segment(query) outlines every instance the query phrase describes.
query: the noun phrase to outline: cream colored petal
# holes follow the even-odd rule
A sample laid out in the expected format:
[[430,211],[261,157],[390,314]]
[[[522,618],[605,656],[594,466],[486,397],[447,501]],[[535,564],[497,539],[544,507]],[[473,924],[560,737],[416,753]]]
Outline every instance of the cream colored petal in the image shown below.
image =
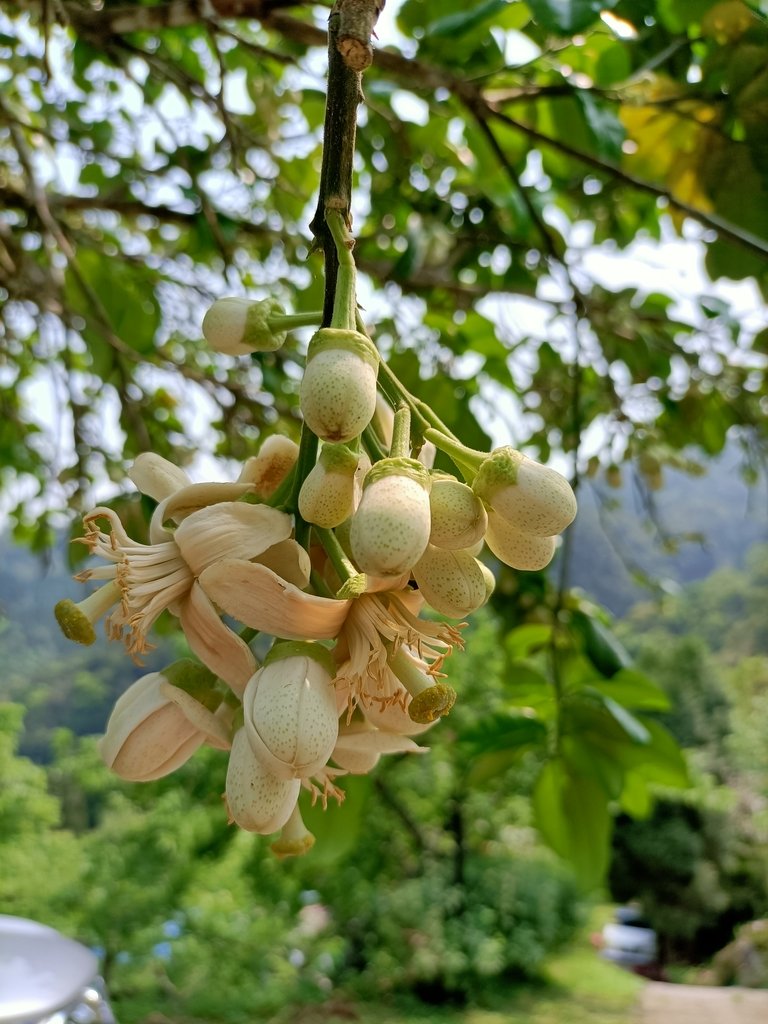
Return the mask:
[[410,576],[409,572],[396,576],[377,576],[366,573],[366,593],[374,593],[386,591],[400,591],[406,587]]
[[174,534],[174,539],[193,574],[197,576],[207,567],[224,558],[249,560],[258,556],[275,545],[289,538],[293,528],[293,521],[290,515],[265,505],[254,505],[242,502],[223,502],[194,512],[183,521]]
[[223,722],[190,694],[166,681],[162,681],[159,686],[160,693],[178,707],[183,713],[186,718],[197,730],[205,735],[207,741],[212,741],[220,749],[228,749],[230,744],[229,731]]
[[191,484],[171,495],[165,508],[165,520],[172,520],[178,523],[194,512],[220,502],[232,502],[253,491],[253,486],[247,483],[239,482],[234,483],[224,482],[206,482],[208,483]]
[[308,585],[312,566],[309,555],[304,548],[292,539],[288,539],[272,546],[258,556],[258,563],[270,569],[283,579],[302,590]]
[[204,570],[200,577],[200,583],[208,595],[225,613],[258,630],[286,639],[312,640],[333,638],[337,635],[347,615],[351,602],[328,599],[307,594],[282,579],[265,566],[233,559],[224,559]]
[[251,485],[258,496],[264,498],[271,496],[293,467],[298,457],[299,448],[295,442],[284,436],[276,434],[267,438],[263,443],[257,455],[248,459],[242,469],[238,479]]
[[331,757],[334,763],[354,774],[365,774],[373,768],[382,754],[395,753],[427,753],[427,748],[420,747],[411,739],[391,733],[382,732],[372,727],[366,722],[352,725],[343,729],[339,736]]
[[136,486],[140,492],[159,502],[163,501],[178,491],[189,486],[191,482],[186,472],[175,464],[155,453],[150,452],[140,454],[135,460],[128,472],[128,476]]
[[180,621],[190,647],[203,664],[228,684],[238,696],[242,695],[249,680],[258,667],[254,656],[247,644],[222,621],[200,584],[196,582],[192,587],[189,596],[182,604],[180,611]]
[[189,760],[202,744],[205,738],[202,733],[192,731],[188,737],[180,740],[173,732],[175,724],[174,714],[178,716],[178,709],[169,705],[157,713],[140,736],[130,736],[111,765],[111,770],[125,780],[139,782],[150,781],[167,776]]

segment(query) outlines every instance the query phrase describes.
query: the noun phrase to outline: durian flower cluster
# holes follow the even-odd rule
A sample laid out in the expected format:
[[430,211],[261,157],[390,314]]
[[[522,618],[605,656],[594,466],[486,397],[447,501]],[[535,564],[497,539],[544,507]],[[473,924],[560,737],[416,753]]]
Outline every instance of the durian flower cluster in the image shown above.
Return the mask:
[[[557,536],[576,515],[574,494],[564,477],[508,447],[486,454],[469,449],[421,402],[402,387],[381,358],[358,316],[350,241],[340,216],[328,213],[340,263],[333,320],[310,340],[299,396],[304,422],[300,444],[279,434],[266,439],[233,482],[192,484],[185,471],[151,452],[139,456],[129,474],[137,489],[156,503],[145,544],[130,537],[113,509],[99,506],[85,515],[82,542],[98,561],[75,577],[101,585],[81,602],[60,601],[55,612],[65,635],[83,644],[95,641],[94,624],[103,617],[109,638],[121,640],[136,661],[151,648],[151,629],[162,612],[176,617],[194,657],[142,677],[118,699],[100,746],[106,765],[125,779],[143,781],[163,777],[185,763],[203,743],[229,752],[224,794],[230,820],[255,833],[280,833],[272,848],[281,856],[305,852],[313,843],[297,804],[302,788],[315,800],[343,799],[342,776],[369,772],[384,753],[425,752],[414,740],[449,712],[457,695],[445,681],[444,660],[462,644],[461,625],[490,598],[495,577],[479,556],[485,544],[499,561],[521,570],[542,569],[553,556]],[[211,346],[230,355],[273,350],[283,343],[286,331],[306,324],[312,315],[290,316],[271,300],[222,299],[207,313],[202,329]],[[449,456],[455,473],[432,469],[437,449]],[[257,636],[264,655],[259,665],[251,645]]]

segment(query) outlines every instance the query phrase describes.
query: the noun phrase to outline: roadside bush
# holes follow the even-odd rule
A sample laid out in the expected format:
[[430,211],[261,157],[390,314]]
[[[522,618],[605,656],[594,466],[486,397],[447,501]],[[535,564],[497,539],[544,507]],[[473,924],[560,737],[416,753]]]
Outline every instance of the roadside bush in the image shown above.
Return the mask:
[[638,900],[650,925],[659,933],[661,960],[697,963],[709,957],[731,940],[735,926],[765,913],[768,908],[768,873],[764,849],[756,845],[734,814],[668,799],[658,801],[653,816],[644,821],[622,817],[617,821],[610,884],[613,897],[619,901]]
[[462,865],[462,881],[455,881],[455,863],[447,858],[426,862],[424,871],[416,877],[368,885],[356,878],[353,901],[339,892],[332,897],[336,927],[350,942],[346,967],[349,980],[369,991],[411,991],[427,1001],[437,1002],[479,994],[488,982],[500,979],[535,975],[546,955],[569,939],[580,922],[579,894],[570,873],[545,857],[470,854]]

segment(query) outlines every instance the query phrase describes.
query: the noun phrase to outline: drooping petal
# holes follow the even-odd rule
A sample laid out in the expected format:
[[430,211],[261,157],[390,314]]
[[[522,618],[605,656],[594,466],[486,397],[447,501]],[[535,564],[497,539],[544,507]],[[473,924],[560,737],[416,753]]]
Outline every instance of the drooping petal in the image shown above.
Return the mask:
[[191,482],[186,472],[178,466],[158,454],[151,452],[139,454],[128,472],[129,477],[142,494],[146,495],[158,502],[165,500],[178,491],[190,486]]
[[221,620],[209,598],[199,583],[195,582],[180,608],[180,621],[190,647],[203,664],[229,685],[236,694],[242,695],[248,682],[257,669],[256,659],[247,644],[239,637]]
[[331,759],[340,767],[353,774],[365,774],[374,767],[382,754],[393,753],[427,753],[427,748],[420,747],[410,738],[380,731],[372,727],[368,722],[360,723],[356,722],[341,729]]
[[159,685],[160,694],[179,708],[196,730],[204,734],[208,742],[220,749],[230,749],[230,738],[229,731],[222,719],[207,708],[186,691],[166,681],[162,681]]
[[324,598],[304,593],[263,565],[232,559],[223,559],[205,569],[200,576],[200,583],[210,598],[226,613],[251,627],[284,639],[308,640],[331,639],[337,635],[353,602]]
[[229,501],[219,503],[197,511],[185,518],[174,534],[174,538],[185,560],[196,577],[214,562],[224,558],[249,560],[256,557],[276,544],[289,538],[293,528],[292,516],[268,506]]
[[164,510],[164,521],[170,520],[179,523],[196,511],[221,502],[231,502],[236,501],[248,493],[253,491],[253,486],[243,482],[207,482],[188,485],[170,496]]
[[309,584],[311,569],[312,568],[310,558],[306,550],[293,539],[288,539],[272,546],[258,556],[258,563],[270,569],[287,582],[292,584],[300,589],[304,589]]

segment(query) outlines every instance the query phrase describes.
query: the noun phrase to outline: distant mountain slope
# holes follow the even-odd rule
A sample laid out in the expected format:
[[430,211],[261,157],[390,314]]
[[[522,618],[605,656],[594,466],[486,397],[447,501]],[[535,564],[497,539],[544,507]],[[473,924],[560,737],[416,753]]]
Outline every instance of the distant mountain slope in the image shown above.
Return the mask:
[[[663,490],[654,494],[655,516],[667,537],[701,532],[702,541],[681,541],[676,551],[665,551],[659,530],[652,525],[631,482],[618,492],[586,482],[580,493],[580,511],[573,529],[570,584],[579,586],[621,618],[635,602],[647,600],[654,590],[638,581],[643,577],[668,589],[706,577],[719,567],[741,567],[751,545],[768,539],[765,485],[749,489],[739,475],[737,452],[732,451],[712,465],[706,477],[692,478],[679,473],[669,473]],[[63,725],[80,734],[101,732],[116,696],[145,671],[163,666],[176,656],[171,640],[146,659],[146,669],[131,664],[120,644],[105,641],[102,629],[93,647],[79,647],[63,638],[52,614],[55,603],[63,597],[82,598],[87,588],[72,581],[67,561],[67,540],[63,535],[59,544],[44,560],[0,537],[0,699],[16,700],[28,707],[24,752],[42,761],[47,758],[54,729]]]
[[704,578],[722,566],[742,567],[747,551],[755,544],[768,541],[768,488],[764,479],[750,488],[741,477],[738,449],[731,448],[719,459],[709,464],[706,476],[694,477],[678,472],[666,472],[663,489],[652,493],[650,515],[641,488],[630,477],[618,491],[587,479],[580,490],[579,513],[572,529],[569,577],[571,585],[581,587],[620,618],[639,600],[647,600],[655,588],[669,589]]

